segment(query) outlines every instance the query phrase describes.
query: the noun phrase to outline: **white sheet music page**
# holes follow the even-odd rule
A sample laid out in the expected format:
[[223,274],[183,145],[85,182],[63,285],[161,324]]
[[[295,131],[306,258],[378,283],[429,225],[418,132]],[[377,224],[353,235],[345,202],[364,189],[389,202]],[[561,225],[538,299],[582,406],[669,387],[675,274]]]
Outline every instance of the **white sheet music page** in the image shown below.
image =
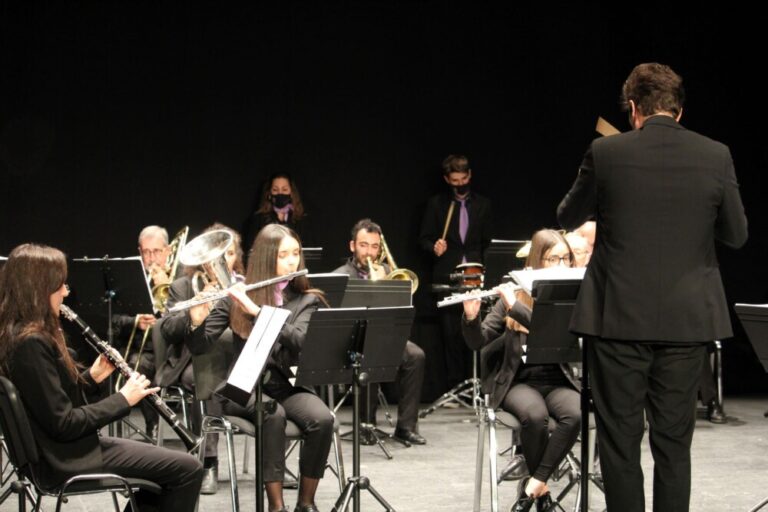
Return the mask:
[[530,294],[533,286],[533,281],[546,280],[583,280],[586,268],[575,268],[560,266],[531,270],[520,270],[509,272],[515,282],[521,286],[524,290]]
[[265,305],[261,307],[258,317],[245,345],[227,381],[231,385],[249,393],[253,390],[257,380],[261,374],[274,344],[280,333],[282,327],[290,315],[290,310],[278,308]]

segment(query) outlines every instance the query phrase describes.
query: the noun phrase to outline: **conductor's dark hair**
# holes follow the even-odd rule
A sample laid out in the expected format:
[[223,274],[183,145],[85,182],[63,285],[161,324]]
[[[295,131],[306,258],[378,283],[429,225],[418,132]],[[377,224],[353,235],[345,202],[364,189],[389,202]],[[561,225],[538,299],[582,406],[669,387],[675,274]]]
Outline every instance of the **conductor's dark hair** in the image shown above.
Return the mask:
[[657,63],[644,63],[636,66],[629,75],[622,87],[621,103],[623,110],[630,111],[629,100],[633,101],[641,115],[648,116],[661,112],[667,112],[677,116],[682,112],[685,95],[682,77],[673,71],[669,66]]

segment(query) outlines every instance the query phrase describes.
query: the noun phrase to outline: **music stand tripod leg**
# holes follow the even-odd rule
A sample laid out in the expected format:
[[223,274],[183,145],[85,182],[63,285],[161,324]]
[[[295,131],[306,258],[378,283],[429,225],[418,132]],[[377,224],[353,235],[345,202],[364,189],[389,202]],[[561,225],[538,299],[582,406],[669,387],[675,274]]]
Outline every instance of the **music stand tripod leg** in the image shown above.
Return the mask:
[[387,512],[396,512],[377,491],[371,486],[368,478],[360,475],[360,388],[365,385],[368,378],[367,373],[360,371],[362,354],[358,352],[353,352],[349,355],[352,361],[353,377],[353,476],[349,477],[341,495],[332,509],[333,512],[345,512],[350,500],[354,497],[353,512],[360,512],[361,508],[360,497],[360,490],[366,490],[384,507]]

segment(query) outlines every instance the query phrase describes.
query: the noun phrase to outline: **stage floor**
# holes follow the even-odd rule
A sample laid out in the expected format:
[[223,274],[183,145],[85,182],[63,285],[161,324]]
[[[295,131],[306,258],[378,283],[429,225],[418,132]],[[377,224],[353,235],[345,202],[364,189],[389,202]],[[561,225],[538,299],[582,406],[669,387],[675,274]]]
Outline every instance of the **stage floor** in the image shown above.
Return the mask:
[[[376,490],[398,511],[447,511],[466,512],[472,510],[477,424],[474,414],[467,409],[441,409],[420,421],[420,431],[428,440],[428,445],[406,448],[394,442],[387,443],[395,459],[389,461],[377,446],[362,446],[361,473],[369,478]],[[768,495],[768,419],[762,416],[768,408],[768,397],[735,397],[726,399],[725,407],[730,422],[725,425],[714,425],[702,418],[698,422],[693,443],[693,484],[691,502],[691,511],[746,511]],[[248,474],[242,474],[243,436],[236,436],[238,477],[241,510],[254,510],[253,460]],[[105,496],[73,497],[63,510],[104,512],[111,509],[111,500]],[[318,490],[317,505],[321,511],[329,511],[340,493],[334,476],[328,471]],[[217,495],[201,497],[200,511],[223,511],[231,509],[228,482],[220,481]],[[509,510],[514,500],[516,481],[510,481],[500,484],[500,511]],[[646,437],[643,446],[643,465],[646,477],[646,496],[651,497],[652,475],[652,461]],[[591,486],[590,510],[604,510],[604,500],[596,487]],[[368,493],[363,492],[361,509],[365,512],[383,510]],[[343,448],[346,471],[352,473],[352,447],[350,442],[343,442]],[[499,428],[497,437],[500,449],[507,447],[510,439],[509,430]],[[227,479],[224,444],[220,442],[220,479]],[[296,501],[296,490],[285,490],[287,505],[292,511]],[[487,477],[483,489],[482,510],[490,510]],[[340,415],[345,432],[351,417],[349,408],[343,408]],[[0,508],[9,511],[18,509],[15,498],[10,498]],[[575,490],[565,500],[566,510],[573,510]],[[554,491],[561,489],[568,481],[564,479],[550,484]],[[55,501],[45,497],[43,505],[46,510],[53,510]],[[498,457],[499,468],[503,468],[510,459],[506,455]],[[390,431],[380,408],[379,425]],[[296,454],[288,462],[296,468]],[[180,444],[169,441],[168,446],[181,448]],[[138,413],[134,411],[134,419],[139,420]],[[650,511],[650,498],[646,507]]]

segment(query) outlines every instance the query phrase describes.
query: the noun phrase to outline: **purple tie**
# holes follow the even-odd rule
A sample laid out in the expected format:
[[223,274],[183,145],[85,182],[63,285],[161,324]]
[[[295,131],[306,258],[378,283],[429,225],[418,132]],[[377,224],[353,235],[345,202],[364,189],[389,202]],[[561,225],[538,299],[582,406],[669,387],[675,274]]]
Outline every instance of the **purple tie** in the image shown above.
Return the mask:
[[460,209],[459,224],[459,232],[462,243],[465,242],[466,236],[468,230],[469,220],[468,211],[466,205],[466,199],[459,201],[461,205]]

